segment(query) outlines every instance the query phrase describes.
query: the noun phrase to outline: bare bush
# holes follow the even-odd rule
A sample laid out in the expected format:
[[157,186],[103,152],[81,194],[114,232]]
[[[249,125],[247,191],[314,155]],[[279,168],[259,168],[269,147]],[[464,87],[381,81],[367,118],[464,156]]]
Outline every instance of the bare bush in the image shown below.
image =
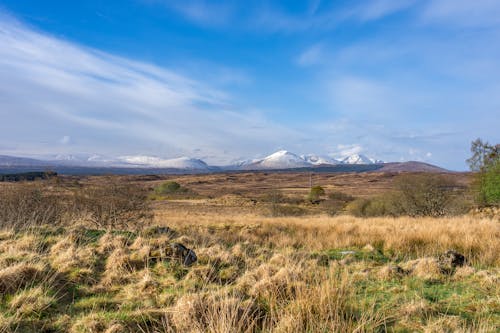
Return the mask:
[[0,191],[0,228],[4,229],[6,228],[21,229],[39,225],[48,224],[56,225],[61,224],[67,212],[67,202],[55,194],[47,190],[47,186],[37,183],[33,184],[19,184],[3,187]]
[[462,214],[468,211],[470,204],[468,203],[463,190],[456,185],[452,180],[444,175],[428,174],[406,174],[398,177],[395,181],[396,190],[392,193],[370,198],[359,198],[349,203],[346,207],[346,211],[352,215],[360,217],[381,216],[429,216],[436,217]]
[[74,212],[81,216],[85,216],[96,228],[113,229],[119,228],[126,229],[140,229],[149,223],[152,217],[152,213],[147,196],[147,191],[143,188],[139,186],[131,184],[122,184],[110,181],[102,185],[86,187],[76,192],[75,197],[75,205]]
[[460,195],[458,185],[445,175],[433,174],[419,174],[417,175],[405,175],[399,176],[396,180],[397,195],[392,197],[393,210],[401,215],[418,216],[443,216],[455,214],[460,212],[458,196]]

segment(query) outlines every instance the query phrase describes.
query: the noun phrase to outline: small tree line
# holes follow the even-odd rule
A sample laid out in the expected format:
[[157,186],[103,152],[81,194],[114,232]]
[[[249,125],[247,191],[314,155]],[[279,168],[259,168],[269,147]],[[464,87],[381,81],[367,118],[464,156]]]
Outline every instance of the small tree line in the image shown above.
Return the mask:
[[495,205],[500,205],[500,144],[490,144],[478,138],[471,143],[471,150],[472,156],[467,161],[472,171],[476,172],[475,181],[473,185],[476,195],[477,202],[480,206]]

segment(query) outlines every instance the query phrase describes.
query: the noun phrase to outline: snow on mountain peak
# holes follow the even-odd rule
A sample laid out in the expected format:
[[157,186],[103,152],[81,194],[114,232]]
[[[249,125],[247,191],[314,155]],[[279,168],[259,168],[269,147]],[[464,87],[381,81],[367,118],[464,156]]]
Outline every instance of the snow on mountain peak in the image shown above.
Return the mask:
[[381,161],[368,158],[365,155],[357,154],[352,155],[345,158],[341,161],[325,156],[310,154],[300,156],[286,150],[280,150],[260,160],[253,160],[252,162],[246,161],[234,166],[249,169],[287,169],[309,167],[325,165],[333,165],[342,163],[347,164],[367,164],[382,163]]
[[132,156],[124,156],[120,157],[120,160],[127,163],[144,167],[157,168],[165,168],[186,169],[199,170],[208,169],[208,165],[203,161],[199,159],[192,158],[186,157],[182,157],[170,159],[164,159],[154,156],[138,155]]
[[369,164],[384,163],[380,160],[376,160],[368,157],[362,154],[354,154],[347,157],[342,160],[342,163],[349,164]]
[[259,167],[264,168],[276,169],[293,168],[297,168],[310,166],[311,164],[306,161],[299,156],[293,153],[289,152],[285,150],[280,150],[268,156],[256,163]]
[[311,154],[307,154],[309,155],[301,155],[300,157],[305,160],[305,161],[314,165],[328,165],[337,164],[341,163],[338,160],[331,158],[327,156],[323,156]]
[[[174,169],[185,170],[202,170],[207,171],[215,169],[206,164],[204,161],[196,158],[184,157],[165,159],[157,156],[141,155],[130,155],[118,157],[112,157],[95,154],[78,153],[76,154],[70,154],[52,155],[47,159],[38,161],[37,163],[48,163],[49,165],[70,166],[99,167],[140,168]],[[378,164],[385,162],[373,159],[361,154],[354,154],[346,157],[340,161],[325,155],[318,155],[312,154],[302,155],[298,155],[286,150],[280,150],[268,156],[260,159],[234,161],[231,165],[219,167],[218,169],[237,170],[248,170],[287,169],[302,168],[340,164]]]

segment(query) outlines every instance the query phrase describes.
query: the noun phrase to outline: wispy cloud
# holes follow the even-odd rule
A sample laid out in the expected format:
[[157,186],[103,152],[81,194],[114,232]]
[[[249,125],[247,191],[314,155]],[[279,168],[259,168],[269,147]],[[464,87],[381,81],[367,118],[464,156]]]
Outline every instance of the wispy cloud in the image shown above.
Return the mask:
[[409,8],[415,4],[417,0],[387,0],[355,1],[351,2],[349,8],[345,8],[333,2],[323,2],[319,0],[311,0],[303,3],[302,11],[292,13],[284,9],[280,2],[252,1],[242,5],[235,2],[226,2],[199,0],[176,1],[172,0],[141,0],[146,3],[162,5],[180,14],[186,19],[200,25],[210,27],[230,26],[239,29],[248,29],[265,32],[295,32],[315,29],[322,30],[334,28],[343,22],[351,20],[362,22],[374,21],[395,13]]
[[185,0],[181,1],[173,0],[141,0],[145,3],[165,6],[183,16],[187,19],[203,26],[211,26],[215,27],[224,25],[231,21],[236,10],[235,4],[224,2],[200,0]]
[[469,27],[486,28],[500,25],[500,2],[496,0],[435,0],[428,2],[428,6],[424,9],[422,17],[425,22],[442,25],[447,24],[456,27]]
[[320,62],[321,62],[323,55],[323,45],[320,43],[311,46],[302,52],[297,59],[297,63],[301,66],[309,66],[314,65]]
[[218,155],[225,159],[227,155],[240,153],[242,149],[255,152],[297,135],[291,130],[270,122],[257,110],[239,109],[234,106],[230,95],[197,80],[157,66],[116,56],[85,47],[38,32],[6,16],[1,16],[0,24],[0,114],[3,120],[0,125],[0,135],[4,144],[16,140],[18,148],[22,142],[29,141],[25,146],[33,150],[43,149],[47,150],[64,149],[56,145],[69,143],[69,137],[81,146],[74,144],[69,148],[87,151],[96,149],[103,153],[119,153],[152,152],[162,155],[190,154],[197,148],[202,155]]
[[363,152],[363,149],[361,145],[357,144],[339,144],[336,146],[336,150],[330,154],[342,159],[351,155],[356,154]]
[[351,12],[351,16],[356,18],[362,21],[367,21],[376,20],[409,8],[416,4],[418,0],[375,0],[373,1],[365,1]]

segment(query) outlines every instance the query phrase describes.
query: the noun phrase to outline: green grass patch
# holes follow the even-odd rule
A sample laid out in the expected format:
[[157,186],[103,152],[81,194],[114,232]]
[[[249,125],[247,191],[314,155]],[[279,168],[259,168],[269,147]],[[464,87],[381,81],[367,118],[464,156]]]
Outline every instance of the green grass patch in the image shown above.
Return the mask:
[[[447,280],[431,281],[409,276],[403,279],[387,280],[382,280],[374,278],[367,279],[356,282],[356,297],[352,302],[366,309],[373,308],[380,312],[389,309],[391,313],[405,313],[405,309],[409,304],[423,302],[426,306],[425,311],[428,316],[436,317],[443,316],[458,316],[470,325],[481,320],[487,320],[493,323],[500,322],[500,302],[495,295],[480,286],[472,279],[467,279],[459,281]],[[414,319],[418,321],[422,319],[422,313],[417,313]]]
[[348,256],[352,256],[357,261],[370,261],[380,263],[387,263],[391,260],[381,252],[377,250],[371,251],[367,251],[356,248],[345,248],[341,249],[331,249],[327,251],[326,250],[326,254],[330,260],[342,260]]
[[112,310],[116,310],[119,305],[114,298],[114,295],[110,294],[99,294],[101,295],[96,295],[82,298],[77,300],[72,306],[73,310],[77,312],[82,311],[93,311]]

